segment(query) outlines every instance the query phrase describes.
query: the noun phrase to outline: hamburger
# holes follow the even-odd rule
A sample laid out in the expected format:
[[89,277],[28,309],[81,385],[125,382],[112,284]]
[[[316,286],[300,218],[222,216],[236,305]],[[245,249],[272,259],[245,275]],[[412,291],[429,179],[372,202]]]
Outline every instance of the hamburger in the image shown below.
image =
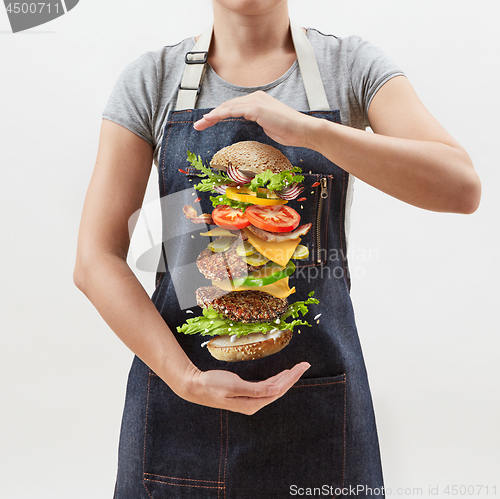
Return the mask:
[[258,359],[278,352],[288,345],[293,335],[293,328],[311,325],[300,317],[308,313],[308,305],[318,303],[311,292],[307,300],[289,303],[289,296],[295,292],[294,286],[290,289],[288,280],[295,270],[294,260],[308,257],[309,251],[306,246],[300,245],[301,237],[311,229],[311,223],[300,225],[301,217],[294,209],[287,206],[288,201],[297,198],[303,190],[301,170],[293,165],[277,148],[254,141],[243,141],[221,149],[212,158],[209,165],[204,165],[200,157],[188,151],[188,160],[201,182],[194,186],[199,191],[212,193],[211,201],[214,208],[212,212],[199,215],[192,205],[184,206],[183,211],[187,219],[195,223],[204,223],[217,226],[199,236],[210,238],[206,248],[199,254],[196,262],[198,269],[213,285],[199,288],[196,292],[196,302],[202,309],[202,315],[188,319],[177,331],[186,334],[197,334],[214,337],[204,343],[211,355],[220,360],[231,362]]

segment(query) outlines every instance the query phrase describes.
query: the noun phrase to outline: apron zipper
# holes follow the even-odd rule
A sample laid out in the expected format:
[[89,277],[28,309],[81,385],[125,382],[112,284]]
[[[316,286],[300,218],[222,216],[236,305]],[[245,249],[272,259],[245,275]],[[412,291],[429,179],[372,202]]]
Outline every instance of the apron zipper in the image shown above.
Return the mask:
[[318,208],[316,218],[316,263],[321,263],[321,221],[324,198],[325,199],[328,197],[327,184],[327,178],[323,176],[320,180],[320,193],[318,203]]

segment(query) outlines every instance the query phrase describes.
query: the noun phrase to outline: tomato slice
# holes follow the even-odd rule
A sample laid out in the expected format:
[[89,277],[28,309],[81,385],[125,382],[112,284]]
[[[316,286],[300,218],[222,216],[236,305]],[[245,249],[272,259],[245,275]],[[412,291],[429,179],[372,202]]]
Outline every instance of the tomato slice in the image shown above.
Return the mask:
[[249,226],[251,222],[246,218],[244,213],[241,210],[232,208],[227,205],[219,205],[213,210],[212,214],[212,218],[216,225],[222,228],[232,230],[241,229]]
[[294,230],[300,224],[300,215],[294,209],[287,206],[265,206],[253,205],[246,208],[245,215],[251,224],[261,229],[271,232],[288,232]]

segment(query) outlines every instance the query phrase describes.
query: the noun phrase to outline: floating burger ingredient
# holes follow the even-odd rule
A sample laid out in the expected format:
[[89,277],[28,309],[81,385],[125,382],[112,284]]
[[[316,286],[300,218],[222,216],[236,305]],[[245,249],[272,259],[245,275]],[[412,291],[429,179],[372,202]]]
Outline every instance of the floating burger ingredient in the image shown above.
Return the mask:
[[308,247],[300,245],[301,237],[311,229],[311,222],[300,226],[300,215],[292,208],[286,206],[289,200],[297,198],[303,192],[301,169],[293,166],[285,156],[274,147],[253,141],[243,141],[224,148],[214,155],[209,166],[204,166],[200,157],[188,151],[188,159],[202,180],[194,189],[217,194],[210,198],[214,207],[213,213],[198,215],[193,206],[187,205],[182,208],[186,218],[195,223],[214,224],[218,227],[200,235],[213,239],[197,258],[197,267],[204,276],[212,281],[212,286],[201,287],[196,292],[197,303],[203,309],[201,316],[188,319],[177,331],[186,334],[196,334],[215,337],[205,343],[211,355],[220,360],[231,361],[253,360],[276,353],[289,344],[296,326],[312,326],[300,317],[308,313],[308,305],[318,303],[311,291],[307,300],[288,304],[288,297],[295,292],[295,288],[289,288],[289,277],[295,270],[294,259],[306,259],[309,255]]

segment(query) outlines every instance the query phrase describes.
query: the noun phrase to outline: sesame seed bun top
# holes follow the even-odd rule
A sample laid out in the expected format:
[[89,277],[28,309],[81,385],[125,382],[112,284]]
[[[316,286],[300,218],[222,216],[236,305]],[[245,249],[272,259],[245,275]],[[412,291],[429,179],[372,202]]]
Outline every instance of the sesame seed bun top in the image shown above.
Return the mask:
[[274,173],[278,173],[282,171],[291,169],[292,165],[282,152],[271,146],[255,141],[241,141],[226,147],[218,151],[213,157],[210,163],[211,167],[226,171],[228,163],[240,170],[253,172],[257,174],[262,173],[269,169]]

